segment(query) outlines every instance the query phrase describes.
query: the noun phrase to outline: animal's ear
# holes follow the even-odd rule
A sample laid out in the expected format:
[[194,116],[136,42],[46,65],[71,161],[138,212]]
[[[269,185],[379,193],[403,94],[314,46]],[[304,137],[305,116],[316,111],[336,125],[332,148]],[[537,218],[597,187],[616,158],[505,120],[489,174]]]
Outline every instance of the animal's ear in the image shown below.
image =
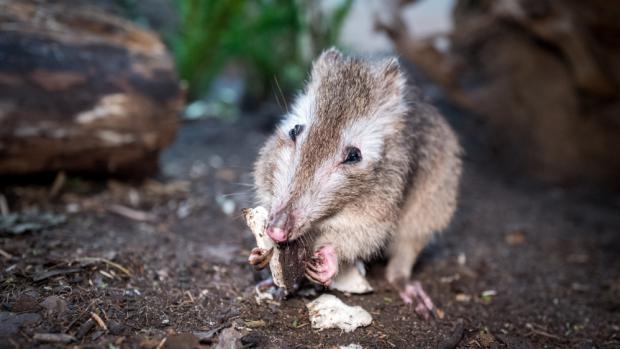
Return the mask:
[[380,80],[385,91],[391,94],[401,95],[404,93],[406,86],[406,78],[399,63],[397,57],[387,59],[380,63],[378,71],[378,79]]
[[312,73],[313,76],[320,76],[322,72],[324,72],[328,70],[330,66],[333,66],[340,63],[344,60],[344,56],[339,50],[334,47],[332,47],[322,52],[322,54],[313,62]]

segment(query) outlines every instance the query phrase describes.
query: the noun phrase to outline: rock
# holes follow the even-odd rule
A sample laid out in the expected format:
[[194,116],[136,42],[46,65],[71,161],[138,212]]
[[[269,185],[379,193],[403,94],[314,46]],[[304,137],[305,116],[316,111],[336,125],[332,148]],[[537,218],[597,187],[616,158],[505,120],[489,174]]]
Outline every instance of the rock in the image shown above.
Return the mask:
[[244,347],[240,340],[244,335],[233,327],[230,327],[222,330],[218,339],[218,342],[214,348],[217,349],[236,349]]
[[372,316],[360,306],[348,306],[335,296],[328,294],[324,294],[306,305],[309,315],[312,328],[322,330],[322,329],[337,328],[344,330],[346,332],[351,332],[358,328],[370,325],[372,321]]
[[46,298],[39,305],[46,309],[46,314],[49,316],[53,316],[57,317],[63,315],[67,310],[67,302],[63,298],[53,295]]
[[41,321],[41,315],[34,313],[29,313],[17,314],[9,312],[0,312],[0,338],[10,336],[16,334],[22,326],[31,324],[35,324]]
[[109,320],[107,323],[108,328],[111,334],[116,335],[123,335],[127,332],[128,328],[127,326],[123,324],[113,320]]
[[250,332],[250,333],[244,336],[240,339],[240,341],[244,348],[260,348],[265,347],[265,345],[268,340],[265,335],[258,332]]
[[32,0],[0,2],[0,104],[0,175],[17,175],[41,172],[72,171],[95,173],[125,173],[134,175],[147,174],[156,171],[158,151],[172,141],[177,127],[177,114],[182,109],[184,98],[171,57],[156,34],[97,8],[60,2],[41,2]]

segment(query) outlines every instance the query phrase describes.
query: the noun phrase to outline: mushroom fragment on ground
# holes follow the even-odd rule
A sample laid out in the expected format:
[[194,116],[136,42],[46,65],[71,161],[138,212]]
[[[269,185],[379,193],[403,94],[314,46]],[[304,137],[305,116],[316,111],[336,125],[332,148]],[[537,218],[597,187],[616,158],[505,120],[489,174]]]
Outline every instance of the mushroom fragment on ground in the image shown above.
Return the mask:
[[313,329],[320,329],[339,328],[346,332],[350,332],[358,328],[370,325],[372,321],[372,316],[360,306],[348,306],[335,296],[328,294],[324,294],[319,297],[305,306],[308,308],[311,325]]

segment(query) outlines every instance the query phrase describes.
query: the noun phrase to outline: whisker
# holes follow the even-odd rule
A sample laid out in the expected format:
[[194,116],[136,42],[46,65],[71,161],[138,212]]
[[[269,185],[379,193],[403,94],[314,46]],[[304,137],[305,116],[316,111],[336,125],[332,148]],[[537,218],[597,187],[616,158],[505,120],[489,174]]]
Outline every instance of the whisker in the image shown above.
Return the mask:
[[252,183],[247,183],[237,182],[235,182],[230,184],[233,184],[243,186],[250,187],[254,187],[254,184]]
[[280,93],[282,100],[283,104],[285,108],[286,113],[289,114],[288,105],[287,107],[286,100],[283,93],[276,76],[274,74],[274,80],[277,88]]
[[221,194],[218,196],[223,197],[227,197],[239,195],[248,195],[248,193],[246,192],[236,192],[234,193]]
[[243,213],[231,216],[232,219],[236,221],[237,220],[242,220],[245,224],[245,220],[243,214],[241,214]]

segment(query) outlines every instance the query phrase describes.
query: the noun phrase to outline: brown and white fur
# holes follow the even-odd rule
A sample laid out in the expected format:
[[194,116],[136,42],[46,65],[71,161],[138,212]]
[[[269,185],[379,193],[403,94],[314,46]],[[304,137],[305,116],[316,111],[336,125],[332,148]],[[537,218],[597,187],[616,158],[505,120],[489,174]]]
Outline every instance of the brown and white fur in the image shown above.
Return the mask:
[[[446,227],[455,211],[459,180],[461,174],[460,147],[453,131],[435,108],[422,101],[407,84],[406,78],[396,59],[371,61],[343,56],[338,50],[327,50],[314,62],[309,83],[262,149],[255,164],[255,183],[259,202],[270,211],[268,234],[280,242],[302,238],[309,234],[315,234],[316,265],[310,265],[309,279],[327,285],[340,269],[350,266],[355,260],[366,260],[385,253],[390,257],[386,273],[387,280],[398,288],[405,299],[412,268],[419,254],[435,233]],[[361,159],[353,156],[354,161],[345,162],[352,149],[358,149]]]

